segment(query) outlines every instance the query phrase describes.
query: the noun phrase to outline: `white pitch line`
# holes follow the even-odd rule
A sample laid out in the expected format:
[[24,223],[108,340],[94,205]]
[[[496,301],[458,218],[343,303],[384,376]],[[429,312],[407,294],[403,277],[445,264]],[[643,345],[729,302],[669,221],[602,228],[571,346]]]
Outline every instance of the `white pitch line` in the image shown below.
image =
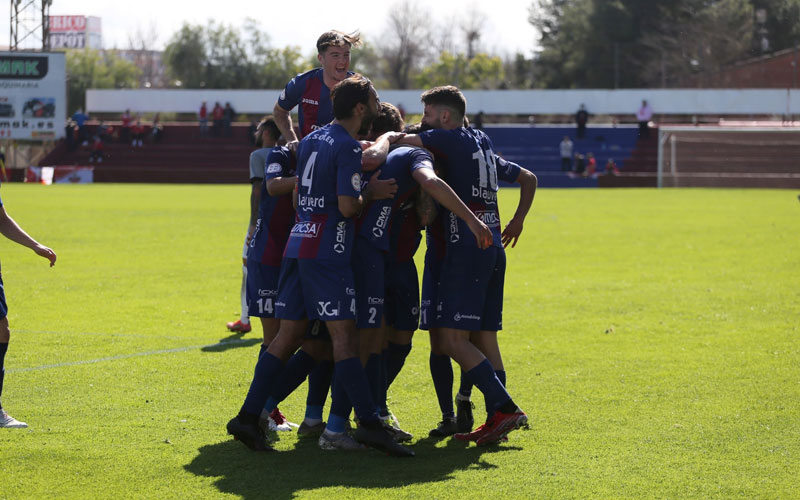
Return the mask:
[[7,369],[6,373],[16,373],[36,371],[65,367],[92,364],[109,361],[161,354],[174,353],[206,348],[212,348],[235,344],[247,343],[252,341],[252,339],[238,339],[207,345],[181,347],[177,348],[119,355],[87,360],[68,362],[17,369]]

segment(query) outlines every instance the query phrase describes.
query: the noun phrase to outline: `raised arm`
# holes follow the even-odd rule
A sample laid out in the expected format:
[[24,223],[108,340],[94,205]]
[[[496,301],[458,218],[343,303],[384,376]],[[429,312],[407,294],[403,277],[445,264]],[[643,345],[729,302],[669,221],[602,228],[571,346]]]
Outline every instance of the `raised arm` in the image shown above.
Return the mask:
[[510,243],[513,249],[523,229],[524,220],[528,213],[532,204],[538,184],[538,178],[531,172],[522,168],[515,182],[520,185],[520,196],[517,208],[515,213],[502,232],[502,242],[505,248]]
[[286,110],[276,102],[273,111],[273,116],[276,124],[290,149],[294,150],[293,146],[289,144],[295,145],[299,141],[294,130],[290,110]]
[[405,134],[398,132],[392,132],[390,131],[380,136],[366,149],[362,152],[362,169],[365,171],[372,171],[379,167],[387,158],[391,144],[395,143],[402,138]]
[[468,208],[447,183],[435,175],[432,168],[417,168],[412,174],[413,177],[423,190],[441,205],[449,210],[466,222],[470,230],[476,238],[477,242],[479,248],[484,249],[492,245],[493,237],[490,229],[474,215],[472,211]]

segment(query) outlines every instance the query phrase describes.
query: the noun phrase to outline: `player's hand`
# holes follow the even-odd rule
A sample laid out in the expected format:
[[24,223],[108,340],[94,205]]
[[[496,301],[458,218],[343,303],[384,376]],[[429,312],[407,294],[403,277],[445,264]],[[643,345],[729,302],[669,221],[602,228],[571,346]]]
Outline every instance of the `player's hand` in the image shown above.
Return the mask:
[[470,230],[476,238],[479,249],[485,249],[491,246],[493,241],[492,231],[483,222],[476,218],[474,218],[467,223]]
[[510,242],[513,249],[523,229],[523,221],[520,219],[512,218],[509,222],[504,229],[502,233],[502,242],[505,249]]
[[404,137],[406,134],[402,132],[397,132],[391,131],[383,134],[381,138],[385,139],[390,143],[388,144],[393,144],[397,142]]
[[286,145],[287,149],[294,154],[296,154],[298,146],[299,146],[299,141],[297,140],[292,140],[294,141],[287,142]]
[[380,179],[378,178],[382,170],[376,170],[370,178],[368,185],[371,194],[370,199],[374,200],[389,199],[393,198],[398,190],[397,184],[395,178],[385,179]]
[[374,142],[365,140],[363,140],[359,141],[362,151],[366,150],[374,144]]
[[35,246],[33,249],[36,254],[42,257],[47,258],[50,262],[50,267],[54,266],[56,262],[56,256],[55,252],[51,249],[42,245]]
[[249,246],[252,239],[253,234],[255,230],[255,226],[254,224],[250,224],[248,228],[248,230],[246,238],[246,245]]

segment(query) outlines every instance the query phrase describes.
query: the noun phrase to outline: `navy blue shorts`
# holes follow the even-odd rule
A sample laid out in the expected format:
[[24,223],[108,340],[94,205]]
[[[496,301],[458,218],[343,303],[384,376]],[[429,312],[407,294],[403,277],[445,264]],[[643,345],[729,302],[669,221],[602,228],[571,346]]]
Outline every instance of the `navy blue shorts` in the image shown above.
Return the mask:
[[275,318],[275,304],[278,294],[278,286],[280,274],[280,267],[265,265],[253,260],[248,259],[247,264],[247,275],[246,294],[248,306],[248,315],[252,317],[271,318]]
[[0,271],[0,319],[7,317],[8,311],[6,300],[4,292],[4,287],[2,279],[2,275]]
[[386,323],[401,331],[414,331],[419,327],[420,293],[418,275],[414,259],[408,261],[391,263],[387,266],[385,281],[385,309]]
[[324,321],[356,319],[355,285],[351,266],[335,261],[286,258],[282,262],[278,288],[278,296],[275,306],[277,318],[290,320],[317,319]]
[[444,259],[437,259],[433,250],[427,250],[425,255],[420,310],[420,321],[419,328],[422,330],[429,330],[438,326],[436,309],[441,270]]
[[385,253],[363,238],[357,236],[353,250],[353,271],[355,282],[357,319],[356,321],[358,329],[379,328],[384,314],[385,277],[386,258]]
[[502,314],[504,277],[506,265],[504,248],[494,246],[482,251],[476,247],[458,248],[449,248],[442,265],[437,297],[437,307],[436,326],[472,331],[484,330],[497,331],[502,329]]

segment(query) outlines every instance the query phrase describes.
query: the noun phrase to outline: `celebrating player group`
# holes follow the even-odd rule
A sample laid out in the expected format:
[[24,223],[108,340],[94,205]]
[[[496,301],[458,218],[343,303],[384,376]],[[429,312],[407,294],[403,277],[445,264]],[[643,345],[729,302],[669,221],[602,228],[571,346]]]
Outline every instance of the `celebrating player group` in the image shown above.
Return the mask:
[[[260,317],[264,339],[249,390],[238,414],[227,423],[227,432],[253,450],[271,451],[267,432],[294,429],[277,406],[308,377],[307,411],[297,433],[316,436],[323,450],[364,450],[371,446],[395,456],[414,456],[414,452],[402,444],[412,439],[387,408],[387,390],[403,367],[416,328],[430,331],[430,370],[443,418],[428,434],[441,438],[450,436],[483,445],[505,441],[509,432],[526,425],[528,418],[506,391],[506,375],[496,336],[502,325],[505,246],[515,246],[536,191],[536,176],[496,155],[488,135],[467,125],[465,96],[454,86],[435,87],[421,94],[424,112],[421,124],[405,127],[398,108],[382,101],[369,79],[349,71],[350,51],[361,43],[358,35],[329,30],[317,40],[319,67],[290,80],[272,111],[257,127],[257,140],[263,146],[250,161],[260,163],[263,177],[252,173],[259,214],[247,248],[246,296],[250,316]],[[497,198],[499,180],[520,184],[518,207],[502,232]],[[474,431],[470,395],[473,385],[484,394],[488,419]],[[427,241],[421,296],[414,256],[425,228]],[[461,382],[454,408],[452,358],[461,366]],[[290,112],[298,106],[300,141],[295,133]],[[331,402],[327,423],[321,415],[330,390]],[[350,426],[350,412],[355,412],[355,429]]]

